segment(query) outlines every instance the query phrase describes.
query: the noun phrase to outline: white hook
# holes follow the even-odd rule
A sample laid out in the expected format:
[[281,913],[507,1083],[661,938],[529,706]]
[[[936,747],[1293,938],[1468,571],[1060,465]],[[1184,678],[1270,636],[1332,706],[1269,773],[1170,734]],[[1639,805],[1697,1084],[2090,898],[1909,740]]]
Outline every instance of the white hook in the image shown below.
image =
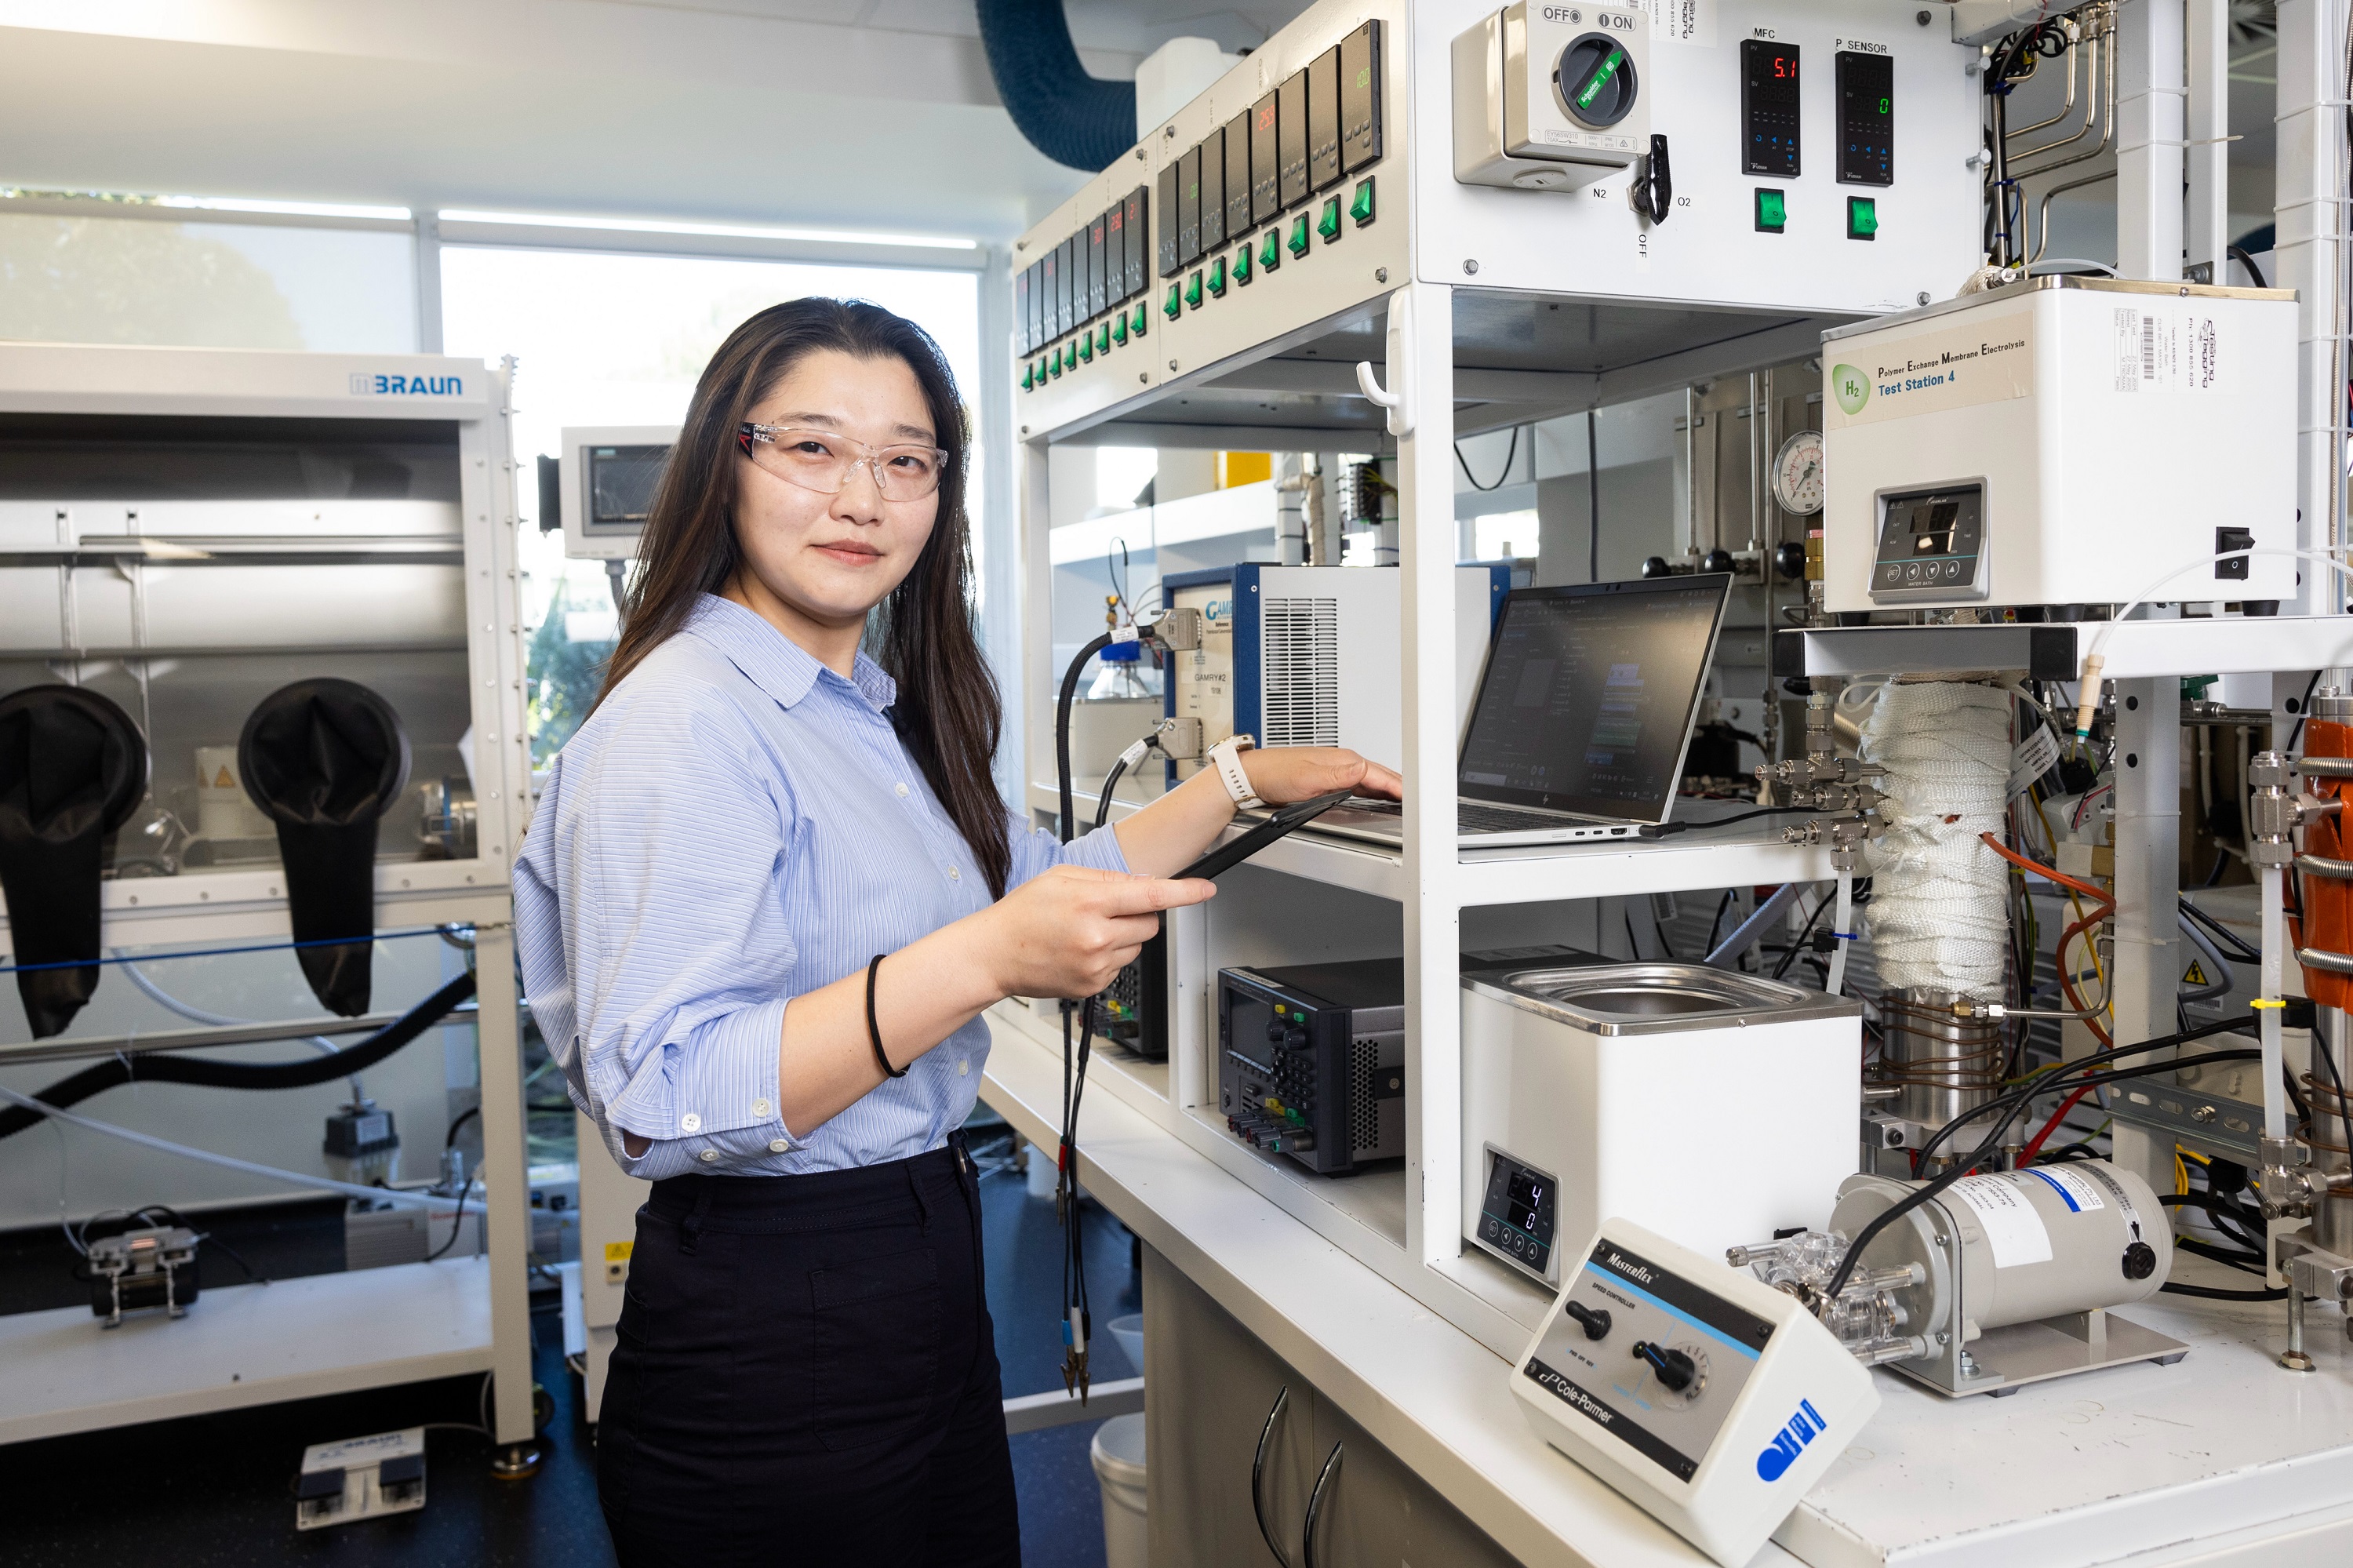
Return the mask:
[[1356,366],[1356,378],[1362,396],[1388,411],[1390,430],[1393,435],[1400,433],[1395,428],[1404,402],[1403,394],[1386,391],[1377,382],[1372,363],[1361,360]]

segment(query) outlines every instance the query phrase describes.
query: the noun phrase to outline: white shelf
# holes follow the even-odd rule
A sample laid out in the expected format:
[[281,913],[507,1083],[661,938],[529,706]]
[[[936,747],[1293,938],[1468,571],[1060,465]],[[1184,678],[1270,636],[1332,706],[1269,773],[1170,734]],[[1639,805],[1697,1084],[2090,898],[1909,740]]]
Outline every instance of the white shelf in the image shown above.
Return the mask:
[[0,1439],[7,1443],[487,1371],[493,1365],[490,1260],[477,1256],[207,1289],[176,1319],[159,1314],[132,1317],[111,1330],[84,1306],[0,1317]]
[[[1425,1266],[1414,1260],[1407,1246],[1407,1180],[1403,1164],[1392,1164],[1345,1178],[1317,1175],[1290,1160],[1250,1148],[1231,1136],[1211,1108],[1176,1107],[1169,1097],[1167,1066],[1098,1056],[1090,1067],[1089,1107],[1103,1094],[1115,1099],[1335,1247],[1477,1340],[1498,1357],[1514,1357],[1523,1347],[1552,1298],[1472,1247],[1440,1265]],[[1020,1002],[1001,1004],[986,1014],[994,1036],[989,1075],[1060,1072],[1060,1033]],[[1092,1123],[1082,1108],[1082,1132]]]
[[[1468,851],[1461,853],[1461,902],[1467,906],[1505,905],[1826,880],[1835,876],[1826,847],[1788,845],[1746,827],[1725,833],[1687,832],[1659,840],[1636,839],[1531,848]],[[1402,853],[1315,832],[1310,826],[1282,838],[1250,857],[1254,866],[1398,902],[1408,896]],[[1059,809],[1054,787],[1032,783],[1029,799],[1033,809],[1051,812]],[[1114,823],[1139,808],[1114,799],[1112,818]],[[1240,827],[1229,829],[1221,842],[1240,835]]]

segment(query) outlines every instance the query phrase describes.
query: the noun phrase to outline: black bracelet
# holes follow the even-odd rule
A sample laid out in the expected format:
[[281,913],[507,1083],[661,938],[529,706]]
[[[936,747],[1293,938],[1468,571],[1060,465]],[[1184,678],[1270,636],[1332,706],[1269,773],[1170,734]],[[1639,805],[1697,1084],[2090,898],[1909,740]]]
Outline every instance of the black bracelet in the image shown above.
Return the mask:
[[885,1052],[881,1039],[876,1009],[876,981],[880,965],[886,955],[878,954],[871,959],[868,969],[866,991],[866,1014],[871,1043],[877,1065],[889,1078],[905,1077],[908,1068],[892,1066]]

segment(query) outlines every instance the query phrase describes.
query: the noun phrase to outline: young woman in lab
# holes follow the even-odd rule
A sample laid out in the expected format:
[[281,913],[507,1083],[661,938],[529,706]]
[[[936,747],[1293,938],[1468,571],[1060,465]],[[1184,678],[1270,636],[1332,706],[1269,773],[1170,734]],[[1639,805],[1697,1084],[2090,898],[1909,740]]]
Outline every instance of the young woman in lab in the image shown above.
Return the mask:
[[[1064,847],[1007,808],[991,779],[1002,707],[971,623],[965,415],[940,349],[919,326],[870,304],[807,298],[763,311],[733,332],[703,372],[652,511],[599,705],[552,765],[513,877],[524,984],[548,1046],[617,1161],[654,1186],[640,1213],[599,1431],[600,1497],[622,1563],[1016,1564],[1019,1560],[1011,1467],[984,1283],[977,1175],[961,1138],[990,1045],[982,1011],[1008,996],[1091,996],[1137,954],[1161,911],[1208,898],[1211,884],[1172,880],[1232,819],[1239,792],[1208,768],[1139,812]],[[1396,775],[1343,749],[1269,747],[1240,754],[1250,794],[1275,804],[1345,788],[1395,797]]]

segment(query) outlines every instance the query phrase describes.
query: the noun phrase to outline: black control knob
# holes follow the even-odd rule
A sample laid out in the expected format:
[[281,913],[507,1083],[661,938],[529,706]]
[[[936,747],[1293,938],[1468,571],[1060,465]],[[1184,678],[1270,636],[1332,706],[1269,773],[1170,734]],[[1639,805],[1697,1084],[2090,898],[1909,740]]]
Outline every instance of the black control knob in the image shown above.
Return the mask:
[[1702,572],[1708,574],[1730,574],[1736,569],[1736,562],[1731,553],[1721,548],[1715,548],[1706,553],[1700,564]]
[[1673,575],[1672,568],[1665,557],[1654,555],[1644,559],[1640,569],[1640,576],[1646,580],[1654,580]]
[[2156,1271],[2157,1256],[2154,1249],[2146,1242],[2135,1241],[2126,1248],[2121,1260],[2122,1273],[2126,1278],[2137,1281],[2148,1278]]
[[1283,1034],[1282,1044],[1286,1049],[1296,1050],[1304,1048],[1310,1043],[1307,1032],[1301,1028],[1294,1027],[1286,1030]]
[[1266,1027],[1266,1038],[1271,1043],[1280,1044],[1284,1038],[1286,1027],[1282,1021],[1277,1020],[1270,1022]]
[[1613,1324],[1609,1310],[1588,1308],[1580,1303],[1571,1301],[1565,1308],[1567,1314],[1581,1325],[1588,1340],[1599,1340],[1607,1336]]
[[1697,1372],[1696,1364],[1689,1355],[1682,1351],[1662,1347],[1648,1341],[1637,1341],[1633,1347],[1633,1355],[1650,1365],[1662,1386],[1671,1392],[1680,1392],[1690,1386]]
[[1807,562],[1805,546],[1795,541],[1783,543],[1777,547],[1774,556],[1774,567],[1778,576],[1787,581],[1797,581],[1804,577]]

